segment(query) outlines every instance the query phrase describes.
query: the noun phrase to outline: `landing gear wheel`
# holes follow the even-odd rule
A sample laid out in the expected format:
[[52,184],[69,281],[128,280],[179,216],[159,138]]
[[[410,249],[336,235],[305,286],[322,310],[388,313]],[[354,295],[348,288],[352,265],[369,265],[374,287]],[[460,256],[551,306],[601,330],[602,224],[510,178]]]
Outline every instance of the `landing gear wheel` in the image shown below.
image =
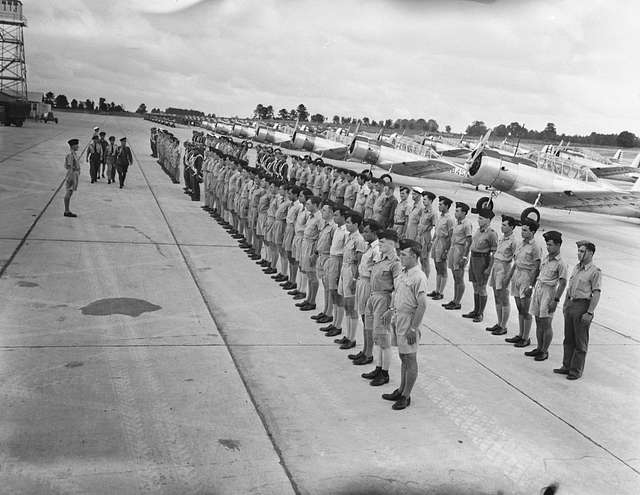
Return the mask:
[[532,220],[536,222],[538,225],[540,222],[540,217],[541,219],[540,213],[536,208],[532,207],[528,207],[522,212],[521,217],[521,222],[524,222],[526,220]]

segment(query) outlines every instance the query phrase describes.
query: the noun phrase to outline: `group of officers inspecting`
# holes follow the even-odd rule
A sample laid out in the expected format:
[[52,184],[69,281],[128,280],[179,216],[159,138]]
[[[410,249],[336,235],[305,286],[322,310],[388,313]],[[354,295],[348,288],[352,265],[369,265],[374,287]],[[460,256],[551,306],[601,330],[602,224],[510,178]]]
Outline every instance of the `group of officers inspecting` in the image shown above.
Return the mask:
[[[448,311],[461,310],[461,301],[466,288],[465,268],[473,288],[475,307],[461,316],[482,323],[488,298],[486,286],[492,287],[498,322],[485,329],[493,335],[506,335],[513,294],[518,312],[518,333],[504,340],[522,349],[531,345],[530,332],[534,317],[536,325],[536,347],[524,353],[538,361],[546,361],[553,336],[552,317],[564,293],[564,355],[561,367],[552,370],[574,381],[582,376],[588,345],[589,327],[600,296],[601,272],[592,262],[596,247],[591,241],[578,241],[578,262],[570,274],[560,255],[563,234],[554,230],[543,233],[546,255],[535,240],[540,218],[501,216],[500,235],[490,226],[495,216],[490,202],[483,198],[474,207],[419,188],[399,187],[398,198],[391,177],[374,178],[370,173],[359,173],[326,164],[320,159],[285,154],[281,150],[257,145],[255,166],[250,166],[246,158],[250,143],[194,132],[192,143],[185,143],[185,192],[198,201],[201,182],[204,190],[204,207],[239,243],[240,247],[295,299],[301,312],[319,310],[310,318],[325,326],[318,328],[343,349],[354,349],[359,321],[363,321],[363,347],[359,352],[347,355],[354,365],[375,364],[375,369],[362,375],[373,387],[388,383],[393,345],[400,353],[401,371],[399,387],[382,398],[393,401],[393,409],[404,409],[411,404],[411,391],[418,374],[416,355],[420,338],[420,329],[429,298],[442,301],[450,272],[453,280],[453,299],[441,305]],[[427,283],[432,261],[435,269],[435,288],[428,292]],[[322,304],[316,301],[321,281],[323,290]],[[477,215],[477,229],[473,228],[469,213]],[[520,240],[515,234],[520,226]]]
[[[133,156],[131,150],[128,146],[126,137],[120,138],[120,144],[116,146],[116,136],[110,136],[107,142],[105,137],[107,133],[94,126],[91,141],[86,147],[86,161],[89,162],[90,182],[95,183],[101,178],[107,178],[108,184],[115,183],[115,175],[117,170],[120,188],[123,188],[128,169],[133,162]],[[85,150],[78,154],[80,139],[73,138],[67,141],[70,149],[65,158],[65,176],[64,217],[78,217],[70,209],[70,200],[73,192],[77,190],[80,172],[80,163],[81,157]]]

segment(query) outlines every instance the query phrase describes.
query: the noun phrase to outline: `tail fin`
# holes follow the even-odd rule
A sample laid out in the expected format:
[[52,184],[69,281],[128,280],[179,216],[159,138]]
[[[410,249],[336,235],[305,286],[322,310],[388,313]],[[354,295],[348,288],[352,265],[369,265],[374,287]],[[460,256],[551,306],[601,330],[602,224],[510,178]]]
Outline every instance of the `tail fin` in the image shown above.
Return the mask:
[[640,192],[640,176],[636,181],[631,190],[632,191],[636,192]]
[[623,153],[622,149],[618,149],[613,156],[612,155],[611,161],[618,162],[622,159]]
[[639,152],[633,161],[630,166],[634,168],[640,168],[640,152]]

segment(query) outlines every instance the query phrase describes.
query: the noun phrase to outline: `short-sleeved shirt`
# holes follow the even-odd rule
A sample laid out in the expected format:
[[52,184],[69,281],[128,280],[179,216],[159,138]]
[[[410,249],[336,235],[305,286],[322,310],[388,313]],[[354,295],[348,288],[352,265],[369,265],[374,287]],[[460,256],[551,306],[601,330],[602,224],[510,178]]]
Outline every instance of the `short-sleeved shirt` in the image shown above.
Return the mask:
[[418,241],[419,240],[418,229],[421,217],[424,209],[421,201],[416,201],[410,211],[409,211],[406,223],[405,237]]
[[394,224],[398,224],[401,225],[406,224],[406,221],[411,208],[411,204],[408,199],[406,199],[398,203],[394,211]]
[[538,282],[545,285],[556,285],[560,279],[567,279],[567,267],[558,253],[552,257],[550,255],[546,255],[540,265],[540,270],[538,278]]
[[69,172],[80,172],[80,166],[79,161],[74,151],[72,151],[66,155],[65,160],[65,169]]
[[453,218],[448,214],[444,214],[439,216],[436,224],[434,238],[434,245],[432,253],[433,256],[436,261],[442,261],[443,256],[450,247],[452,233],[455,222]]
[[401,267],[398,257],[394,254],[389,257],[387,256],[382,256],[378,261],[373,263],[370,276],[371,292],[392,292],[394,288],[394,281],[400,275]]
[[357,212],[363,213],[366,205],[367,199],[371,191],[369,187],[365,184],[361,186],[357,192],[355,202],[353,207]]
[[288,211],[291,206],[292,202],[288,199],[285,199],[277,208],[276,212],[275,213],[276,220],[281,221],[285,221],[287,216]]
[[371,269],[374,263],[380,258],[379,243],[378,239],[376,239],[370,243],[368,247],[365,251],[361,259],[358,267],[358,271],[359,277],[364,277],[369,278],[371,274]]
[[364,253],[367,249],[367,244],[363,237],[358,230],[348,234],[344,246],[343,263],[343,267],[347,267],[356,263],[357,259],[357,253]]
[[394,295],[394,301],[393,305],[398,312],[413,314],[418,306],[418,299],[421,294],[427,294],[427,278],[419,264],[407,270],[402,269],[396,281]]
[[334,232],[330,249],[330,256],[342,256],[344,252],[345,243],[349,234],[346,229],[346,225],[344,224],[341,226],[336,228]]
[[420,217],[418,228],[418,233],[419,239],[424,245],[430,242],[432,238],[432,231],[435,224],[435,214],[432,208],[424,208]]
[[346,190],[349,185],[349,184],[346,180],[342,180],[337,185],[335,194],[337,199],[343,198],[342,199],[344,200]]
[[344,195],[344,205],[352,209],[355,205],[357,195],[360,189],[360,186],[356,179],[353,179],[348,185],[345,190]]
[[342,179],[334,179],[329,189],[329,197],[332,201],[336,201],[336,200],[338,196],[338,189],[342,183]]
[[498,237],[496,231],[489,227],[485,227],[484,229],[479,229],[472,235],[471,252],[486,253],[493,253],[496,251],[498,243]]
[[305,228],[308,221],[310,217],[308,210],[304,207],[299,210],[298,214],[294,223],[294,230],[296,236],[301,237],[304,235]]
[[499,261],[506,262],[510,263],[514,258],[516,249],[516,243],[512,232],[509,236],[505,235],[500,239],[498,241],[497,247],[494,255],[494,259]]
[[538,261],[541,259],[541,250],[533,238],[528,241],[524,241],[517,246],[515,253],[515,264],[516,268],[529,271],[535,269]]
[[304,233],[304,238],[305,240],[314,242],[318,239],[320,231],[324,225],[324,220],[322,219],[322,215],[320,211],[316,211],[307,221],[305,226]]
[[453,227],[451,238],[451,248],[449,252],[449,259],[456,264],[465,255],[464,248],[468,238],[472,236],[472,224],[466,217],[463,220],[456,223]]
[[568,283],[567,293],[567,297],[571,299],[591,299],[594,291],[601,291],[601,270],[591,262],[585,265],[578,264],[574,267]]
[[304,205],[297,199],[290,207],[287,212],[286,220],[287,224],[294,224],[299,212],[304,209]]
[[333,220],[326,223],[320,232],[316,246],[317,252],[322,255],[328,255],[330,250],[331,245],[334,233],[337,227],[337,226]]
[[371,212],[375,211],[375,205],[380,195],[379,191],[375,189],[372,189],[366,199],[365,204],[365,211],[370,210],[371,210]]

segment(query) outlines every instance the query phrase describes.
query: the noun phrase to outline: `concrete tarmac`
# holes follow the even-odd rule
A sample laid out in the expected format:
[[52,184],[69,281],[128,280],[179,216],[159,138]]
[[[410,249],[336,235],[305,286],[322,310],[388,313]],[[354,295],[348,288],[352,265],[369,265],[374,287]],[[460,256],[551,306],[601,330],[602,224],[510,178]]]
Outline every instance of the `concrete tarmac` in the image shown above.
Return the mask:
[[[554,318],[555,338],[548,361],[536,362],[483,329],[496,322],[492,302],[481,325],[429,302],[419,354],[419,376],[409,409],[397,412],[379,397],[398,385],[399,360],[394,357],[388,386],[372,387],[358,375],[371,368],[354,366],[291,299],[238,248],[235,240],[170,181],[149,153],[149,123],[141,119],[64,113],[59,125],[27,123],[24,128],[0,128],[0,401],[0,493],[15,494],[140,494],[347,493],[534,494],[555,481],[561,494],[640,494],[640,329],[640,317],[634,312],[640,299],[639,220],[542,209],[544,229],[564,232],[563,259],[575,263],[575,239],[590,238],[597,244],[595,262],[604,272],[603,294],[591,331],[591,342],[584,377],[572,383],[551,371],[562,363],[562,315]],[[79,218],[64,218],[61,185],[68,138],[77,137],[88,143],[94,124],[117,136],[127,135],[135,158],[123,190],[103,180],[90,185],[86,162],[70,207]],[[432,181],[424,186],[436,193],[474,204],[479,194],[468,186]],[[503,194],[497,198],[495,211],[518,213],[527,205]],[[182,140],[190,136],[190,128],[173,130]],[[463,299],[463,311],[471,307],[471,289]],[[514,306],[509,334],[518,326]]]

